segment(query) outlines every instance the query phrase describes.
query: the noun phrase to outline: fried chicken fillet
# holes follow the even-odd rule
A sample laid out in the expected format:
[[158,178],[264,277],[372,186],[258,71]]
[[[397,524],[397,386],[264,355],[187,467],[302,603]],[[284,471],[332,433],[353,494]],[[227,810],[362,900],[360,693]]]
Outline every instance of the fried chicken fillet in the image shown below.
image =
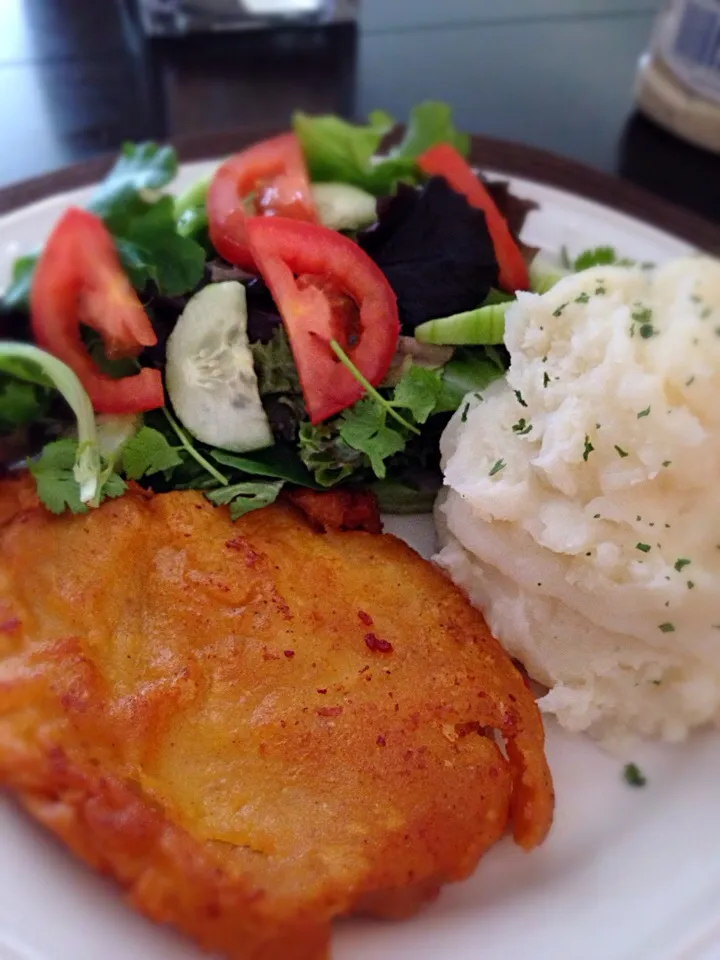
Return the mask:
[[21,484],[0,483],[0,783],[84,861],[118,881],[132,904],[151,919],[181,929],[205,949],[235,960],[320,960],[329,956],[331,919],[356,912],[393,918],[409,915],[437,894],[442,883],[466,878],[509,825],[518,844],[529,849],[543,840],[552,820],[553,798],[539,713],[521,677],[462,594],[437,570],[394,537],[342,529],[336,501],[304,500],[308,518],[287,501],[247,515],[236,523],[196,492],[151,495],[137,488],[85,515],[51,517]]

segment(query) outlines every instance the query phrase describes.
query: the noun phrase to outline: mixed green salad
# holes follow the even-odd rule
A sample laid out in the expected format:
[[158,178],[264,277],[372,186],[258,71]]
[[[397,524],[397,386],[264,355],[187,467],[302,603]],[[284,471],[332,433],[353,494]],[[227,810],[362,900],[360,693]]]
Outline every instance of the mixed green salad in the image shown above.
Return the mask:
[[[428,511],[440,484],[439,436],[468,393],[481,391],[505,373],[504,314],[518,289],[546,289],[562,272],[539,275],[530,267],[535,253],[518,238],[531,203],[513,196],[506,183],[484,181],[466,164],[470,138],[455,129],[448,106],[428,101],[413,109],[400,142],[380,152],[396,124],[386,113],[374,112],[364,126],[333,117],[294,116],[293,132],[250,147],[221,164],[215,174],[175,197],[170,191],[178,160],[169,146],[127,144],[84,210],[68,210],[43,249],[18,259],[0,313],[0,461],[6,470],[29,466],[41,500],[53,513],[85,511],[136,481],[155,491],[198,489],[236,517],[272,502],[286,484],[322,490],[342,484],[372,488],[386,512]],[[615,260],[614,251],[600,248],[572,267]]]

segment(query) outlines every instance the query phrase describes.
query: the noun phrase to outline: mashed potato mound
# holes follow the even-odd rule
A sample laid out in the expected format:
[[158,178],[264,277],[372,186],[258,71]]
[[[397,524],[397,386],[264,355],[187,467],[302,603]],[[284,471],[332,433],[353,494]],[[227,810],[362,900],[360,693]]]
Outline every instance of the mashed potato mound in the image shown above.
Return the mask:
[[692,728],[720,718],[720,262],[701,257],[678,260],[653,271],[632,267],[600,267],[566,278],[545,295],[521,294],[507,316],[506,343],[512,358],[508,378],[469,400],[450,423],[441,441],[446,488],[436,510],[442,548],[436,559],[484,611],[492,631],[533,677],[551,688],[539,705],[570,731],[586,731],[608,742],[639,733],[680,741]]

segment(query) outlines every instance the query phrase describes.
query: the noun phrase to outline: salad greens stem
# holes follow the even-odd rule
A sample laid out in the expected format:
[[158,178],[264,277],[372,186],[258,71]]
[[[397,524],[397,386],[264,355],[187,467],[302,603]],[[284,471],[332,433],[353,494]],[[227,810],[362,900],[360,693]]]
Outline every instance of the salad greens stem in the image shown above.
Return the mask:
[[168,423],[180,441],[183,447],[191,457],[213,477],[219,483],[223,486],[227,486],[229,482],[227,478],[208,461],[199,452],[193,445],[185,432],[169,411],[165,405],[162,411]]
[[329,345],[340,361],[373,399],[378,403],[402,426],[409,431],[419,435],[421,431],[409,423],[397,413],[392,404],[379,393],[352,362],[340,345],[335,339],[329,341]]
[[[73,411],[77,421],[78,451],[73,473],[80,488],[80,502],[97,505],[102,487],[102,472],[95,415],[89,396],[74,371],[63,362],[40,348],[30,344],[2,341],[0,345],[0,366],[17,376],[27,379],[22,369],[22,361],[28,362],[39,368],[61,394]],[[20,370],[12,365],[13,360],[20,361]]]

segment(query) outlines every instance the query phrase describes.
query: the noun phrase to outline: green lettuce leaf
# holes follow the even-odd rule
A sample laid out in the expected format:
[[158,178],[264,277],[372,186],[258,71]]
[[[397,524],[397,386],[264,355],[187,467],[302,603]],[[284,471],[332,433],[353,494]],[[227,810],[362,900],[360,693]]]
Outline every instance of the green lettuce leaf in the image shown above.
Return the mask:
[[367,124],[353,124],[334,116],[311,116],[297,111],[293,117],[293,128],[301,144],[311,179],[315,181],[336,181],[352,184],[379,196],[391,194],[399,181],[415,182],[417,178],[416,157],[439,142],[449,142],[465,156],[469,149],[469,137],[457,131],[453,125],[449,105],[436,101],[425,101],[411,110],[405,134],[401,143],[379,161],[375,157],[384,138],[395,125],[393,118],[383,111],[376,111],[370,114]]
[[[135,286],[140,290],[150,280],[154,281],[162,292],[171,296],[178,295],[194,288],[202,277],[205,255],[202,247],[193,240],[178,233],[173,199],[169,197],[157,198],[155,192],[168,184],[177,173],[177,157],[174,148],[149,142],[141,144],[124,143],[117,161],[90,199],[86,208],[101,218],[114,238],[121,261]],[[3,304],[10,309],[27,310],[32,278],[39,254],[34,252],[15,261],[10,283],[3,296]]]
[[175,218],[173,198],[166,196],[149,206],[145,211],[126,223],[123,234],[115,237],[116,246],[123,266],[135,287],[142,290],[150,280],[156,285],[161,293],[170,296],[180,295],[197,286],[203,275],[205,259],[205,250],[192,239],[178,234]]
[[443,142],[451,144],[462,156],[467,157],[470,146],[470,135],[458,131],[453,124],[451,107],[442,101],[424,101],[413,108],[410,112],[405,134],[399,146],[389,154],[392,158],[402,157],[415,159],[431,147]]
[[371,162],[386,134],[394,127],[394,119],[382,111],[375,111],[369,116],[367,125],[352,124],[336,116],[310,116],[302,112],[296,112],[293,116],[293,128],[300,142],[311,179],[315,181],[335,181],[353,184],[377,195],[389,192],[398,178],[412,171],[412,165],[402,161],[391,169],[387,167],[382,170]]

